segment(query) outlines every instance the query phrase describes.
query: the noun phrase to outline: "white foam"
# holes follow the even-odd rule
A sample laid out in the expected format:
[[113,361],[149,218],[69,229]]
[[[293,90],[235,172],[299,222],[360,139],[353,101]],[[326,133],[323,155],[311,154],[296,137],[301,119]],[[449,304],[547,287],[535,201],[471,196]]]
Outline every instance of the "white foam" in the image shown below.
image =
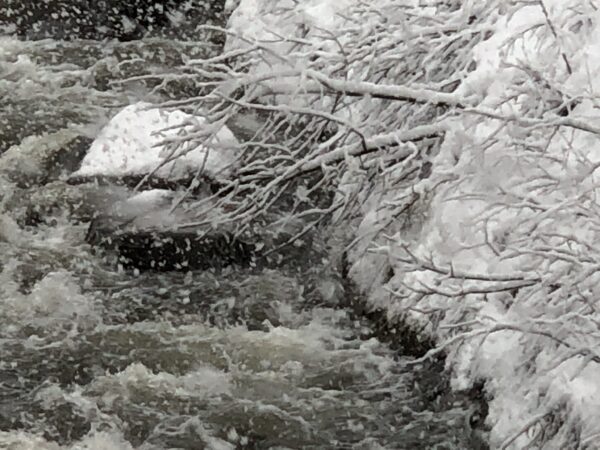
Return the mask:
[[108,431],[92,432],[81,440],[70,446],[61,446],[55,443],[46,441],[43,437],[20,431],[16,431],[6,432],[0,431],[0,448],[14,450],[115,450],[133,450],[133,448],[123,437],[121,433]]
[[41,437],[37,436],[21,431],[14,431],[8,432],[0,431],[0,448],[15,450],[58,450],[62,448],[59,445],[54,443],[48,442]]
[[167,393],[181,397],[202,397],[229,393],[231,389],[231,383],[228,375],[215,368],[205,366],[191,372],[179,376],[164,372],[153,373],[149,368],[139,362],[130,365],[124,370],[116,374],[101,377],[94,382],[94,388],[104,392],[104,401],[109,403],[116,398],[122,396],[127,398],[142,389],[152,392],[154,396],[163,393]]
[[52,271],[34,285],[31,293],[27,294],[20,292],[14,278],[14,272],[18,263],[6,265],[0,275],[0,318],[14,324],[38,326],[45,328],[52,328],[66,323],[93,324],[100,320],[94,299],[82,294],[79,287],[71,274],[65,271]]

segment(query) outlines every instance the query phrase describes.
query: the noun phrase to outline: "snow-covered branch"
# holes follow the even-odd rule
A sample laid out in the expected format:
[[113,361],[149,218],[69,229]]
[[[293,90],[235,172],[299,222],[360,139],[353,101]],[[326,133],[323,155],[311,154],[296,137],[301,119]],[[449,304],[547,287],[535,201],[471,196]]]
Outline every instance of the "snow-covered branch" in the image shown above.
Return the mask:
[[[243,227],[277,205],[286,204],[296,217],[310,217],[307,228],[326,223],[317,216],[330,216],[354,233],[347,249],[351,278],[379,308],[384,305],[417,329],[427,330],[440,345],[428,354],[448,353],[458,384],[489,378],[495,416],[490,422],[492,443],[512,449],[528,443],[523,434],[544,421],[557,407],[560,388],[552,381],[568,373],[565,396],[575,398],[576,383],[589,383],[598,378],[598,361],[593,349],[600,345],[600,280],[598,239],[600,231],[600,117],[597,112],[599,81],[592,75],[598,71],[596,35],[600,26],[594,5],[580,0],[445,2],[291,2],[281,6],[286,14],[271,14],[267,0],[255,0],[245,12],[264,11],[253,20],[232,21],[224,56],[185,62],[181,76],[197,75],[199,95],[164,105],[202,110],[210,123],[241,125],[240,169],[215,196],[224,220]],[[599,432],[591,419],[576,427],[573,421],[561,425],[585,440]],[[544,445],[556,438],[555,448],[565,448],[558,433],[535,437]],[[310,205],[319,192],[326,192],[330,201],[324,206]],[[514,407],[521,414],[510,423],[502,419]],[[600,410],[589,415],[599,424]],[[544,401],[532,393],[545,392]]]
[[[440,92],[433,89],[415,88],[399,85],[373,83],[368,81],[350,81],[332,78],[322,73],[310,69],[294,74],[299,78],[306,77],[306,79],[315,81],[306,81],[299,85],[293,82],[277,81],[282,77],[275,75],[273,80],[266,80],[260,84],[264,90],[258,92],[262,94],[279,95],[285,94],[289,95],[297,93],[306,94],[339,94],[350,97],[369,97],[378,99],[449,106],[465,108],[470,103],[456,94]],[[287,72],[286,76],[291,75]]]

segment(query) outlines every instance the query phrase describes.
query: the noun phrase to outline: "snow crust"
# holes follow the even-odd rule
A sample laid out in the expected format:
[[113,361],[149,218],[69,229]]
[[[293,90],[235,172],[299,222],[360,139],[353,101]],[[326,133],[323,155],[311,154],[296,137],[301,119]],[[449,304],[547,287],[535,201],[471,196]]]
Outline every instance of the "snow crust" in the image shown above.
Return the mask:
[[[160,177],[176,179],[199,173],[217,177],[227,177],[235,165],[237,140],[226,126],[217,127],[207,123],[203,117],[192,115],[179,110],[165,110],[144,102],[140,102],[126,107],[113,117],[97,136],[83,160],[80,168],[72,176],[90,176],[103,175],[118,176],[154,173]],[[185,133],[192,135],[193,140],[186,142],[183,138]]]

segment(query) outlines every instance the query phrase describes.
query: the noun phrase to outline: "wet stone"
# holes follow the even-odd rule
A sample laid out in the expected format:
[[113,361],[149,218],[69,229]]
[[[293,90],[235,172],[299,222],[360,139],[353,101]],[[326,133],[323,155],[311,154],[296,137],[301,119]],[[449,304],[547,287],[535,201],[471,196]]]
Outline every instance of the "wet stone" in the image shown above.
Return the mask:
[[121,232],[113,230],[106,232],[99,230],[91,230],[88,234],[88,242],[114,250],[118,253],[118,262],[127,268],[135,268],[141,270],[152,270],[161,271],[221,268],[231,265],[246,266],[250,264],[253,259],[255,246],[250,243],[239,240],[229,233],[215,232],[203,236],[193,232],[163,231],[143,231]]

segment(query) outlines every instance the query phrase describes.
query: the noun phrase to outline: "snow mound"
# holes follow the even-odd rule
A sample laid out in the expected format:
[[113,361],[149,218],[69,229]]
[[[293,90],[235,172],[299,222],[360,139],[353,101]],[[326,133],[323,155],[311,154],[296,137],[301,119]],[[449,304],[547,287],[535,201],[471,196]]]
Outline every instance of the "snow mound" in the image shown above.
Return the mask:
[[[144,102],[139,102],[123,109],[109,121],[92,144],[79,169],[72,176],[113,176],[136,175],[152,173],[163,178],[178,179],[197,173],[201,173],[215,177],[227,177],[235,165],[238,141],[227,127],[210,124],[202,117],[189,114],[179,110],[165,110]],[[183,139],[186,134],[189,139]]]

